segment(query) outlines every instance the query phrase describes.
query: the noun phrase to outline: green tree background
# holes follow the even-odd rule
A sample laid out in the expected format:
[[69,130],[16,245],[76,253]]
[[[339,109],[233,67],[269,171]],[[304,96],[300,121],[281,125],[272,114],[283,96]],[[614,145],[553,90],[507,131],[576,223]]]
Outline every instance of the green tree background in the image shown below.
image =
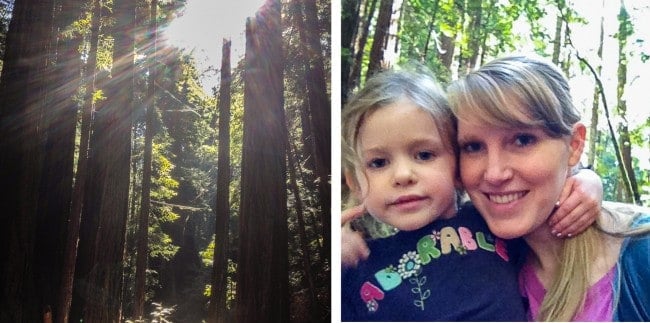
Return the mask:
[[[490,0],[342,0],[341,47],[342,74],[341,83],[343,101],[361,85],[373,69],[415,62],[425,65],[434,72],[442,83],[447,83],[490,60],[505,54],[517,52],[533,52],[551,59],[564,71],[570,82],[575,102],[582,112],[583,120],[590,128],[584,164],[591,165],[603,180],[605,199],[650,205],[650,117],[643,94],[650,85],[649,39],[650,5],[636,1],[571,1],[519,0],[504,1]],[[372,55],[375,42],[381,42],[382,56]],[[388,10],[391,19],[381,19],[382,10]],[[377,33],[378,29],[389,33]]]

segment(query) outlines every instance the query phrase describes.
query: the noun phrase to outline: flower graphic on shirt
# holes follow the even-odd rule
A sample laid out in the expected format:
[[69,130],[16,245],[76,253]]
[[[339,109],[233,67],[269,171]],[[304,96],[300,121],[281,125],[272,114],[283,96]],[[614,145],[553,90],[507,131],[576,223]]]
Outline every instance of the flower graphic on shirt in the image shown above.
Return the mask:
[[410,251],[402,255],[402,257],[399,261],[398,270],[397,270],[400,275],[404,280],[412,276],[417,274],[421,267],[421,261],[418,253],[414,251]]
[[440,231],[434,230],[433,229],[431,236],[430,234],[431,239],[435,242],[436,240],[440,240],[441,236],[441,235]]
[[378,309],[378,305],[377,301],[373,299],[373,300],[368,301],[366,304],[366,306],[369,312],[372,313],[376,312]]
[[462,246],[459,246],[455,247],[456,251],[461,255],[463,255],[467,254],[467,249],[466,247],[461,245]]

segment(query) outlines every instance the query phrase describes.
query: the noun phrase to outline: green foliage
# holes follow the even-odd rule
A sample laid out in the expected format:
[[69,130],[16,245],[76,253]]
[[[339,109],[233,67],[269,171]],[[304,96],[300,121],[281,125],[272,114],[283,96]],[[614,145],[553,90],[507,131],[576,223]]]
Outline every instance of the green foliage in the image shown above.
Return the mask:
[[[227,286],[225,286],[226,290],[226,305],[229,310],[234,306],[236,291],[236,263],[233,262],[232,259],[228,259],[227,272]],[[202,262],[206,269],[211,269],[213,264],[214,248],[214,240],[212,240],[205,250],[200,253]],[[204,296],[208,299],[210,298],[212,290],[211,284],[206,284],[203,293]],[[225,287],[220,287],[221,291]]]

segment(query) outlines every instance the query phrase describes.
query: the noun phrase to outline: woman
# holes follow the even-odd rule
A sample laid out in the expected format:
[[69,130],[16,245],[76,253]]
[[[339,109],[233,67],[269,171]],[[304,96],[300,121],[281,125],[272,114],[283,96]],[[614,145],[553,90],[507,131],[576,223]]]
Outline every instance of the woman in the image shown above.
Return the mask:
[[[547,222],[565,182],[579,163],[584,146],[586,130],[572,101],[567,81],[557,67],[541,59],[522,56],[511,56],[492,61],[451,85],[448,92],[450,102],[458,120],[458,136],[460,148],[460,175],[465,189],[495,235],[507,239],[523,237],[530,250],[525,264],[520,272],[520,285],[523,295],[529,299],[529,318],[536,320],[567,321],[650,320],[650,239],[647,234],[637,238],[621,238],[622,234],[641,234],[650,231],[648,216],[640,216],[620,234],[612,235],[600,231],[598,222],[574,239],[561,239],[552,234]],[[603,218],[615,215],[611,212],[604,210]]]

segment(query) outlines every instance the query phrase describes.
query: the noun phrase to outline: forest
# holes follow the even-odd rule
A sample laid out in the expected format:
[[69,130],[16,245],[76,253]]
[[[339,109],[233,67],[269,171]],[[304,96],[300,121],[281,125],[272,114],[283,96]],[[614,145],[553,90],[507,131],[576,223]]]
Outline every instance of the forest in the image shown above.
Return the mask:
[[341,101],[343,102],[362,85],[369,75],[386,68],[405,65],[424,66],[433,72],[444,85],[498,56],[516,52],[530,52],[549,58],[563,70],[570,82],[576,106],[580,109],[585,123],[589,128],[583,165],[588,165],[602,178],[604,189],[604,199],[640,204],[650,207],[650,118],[644,94],[650,86],[650,4],[640,1],[495,0],[341,0]]
[[0,182],[4,187],[0,223],[0,322],[330,322],[331,120],[331,3],[326,0],[268,0],[241,25],[245,33],[245,56],[240,59],[231,54],[231,39],[210,39],[222,48],[222,60],[210,62],[218,74],[218,86],[207,92],[200,80],[205,73],[191,54],[162,41],[161,33],[191,0],[0,0]]

